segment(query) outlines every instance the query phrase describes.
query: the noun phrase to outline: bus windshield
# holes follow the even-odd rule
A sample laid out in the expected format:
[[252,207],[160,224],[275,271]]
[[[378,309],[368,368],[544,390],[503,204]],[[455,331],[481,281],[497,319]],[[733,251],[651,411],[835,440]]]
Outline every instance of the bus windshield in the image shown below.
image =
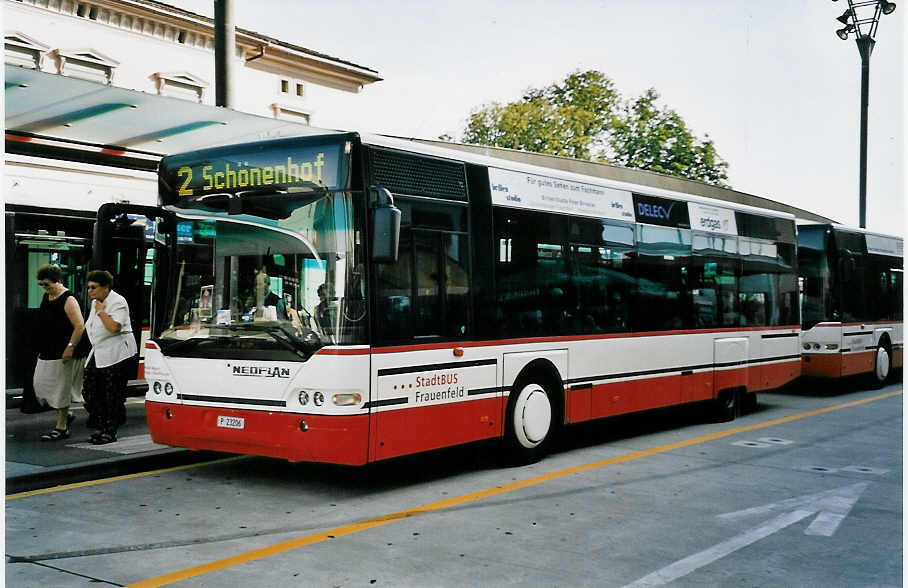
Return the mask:
[[225,212],[206,215],[191,214],[185,209],[178,213],[175,230],[175,251],[166,304],[158,308],[158,343],[166,355],[219,358],[306,360],[322,345],[363,343],[365,339],[366,311],[363,257],[354,227],[353,200],[348,192],[325,192],[282,195],[281,214],[266,218],[250,214],[229,215]]

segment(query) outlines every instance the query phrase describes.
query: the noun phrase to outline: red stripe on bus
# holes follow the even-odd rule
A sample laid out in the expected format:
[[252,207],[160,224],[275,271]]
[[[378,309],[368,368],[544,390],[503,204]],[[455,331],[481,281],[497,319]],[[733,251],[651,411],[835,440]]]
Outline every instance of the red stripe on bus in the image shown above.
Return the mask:
[[428,350],[458,347],[473,347],[538,343],[559,343],[575,341],[583,341],[628,338],[668,336],[678,335],[770,331],[785,331],[795,332],[800,328],[796,326],[779,326],[771,327],[732,328],[700,330],[656,331],[626,333],[615,333],[584,335],[505,339],[499,340],[464,341],[452,341],[444,343],[436,343],[405,345],[373,348],[371,353],[392,353],[421,350]]
[[809,377],[828,378],[835,378],[872,372],[874,370],[875,350],[855,353],[803,354],[802,359],[802,374]]
[[315,352],[316,355],[367,355],[372,351],[368,348],[349,349],[347,348],[324,348],[324,347]]
[[458,402],[373,413],[372,417],[374,425],[371,429],[370,450],[370,461],[379,460],[487,439],[500,437],[503,430],[504,396]]
[[881,321],[874,321],[852,322],[825,322],[817,323],[814,327],[847,327],[865,325],[895,325],[899,324],[899,321],[891,320],[885,320]]

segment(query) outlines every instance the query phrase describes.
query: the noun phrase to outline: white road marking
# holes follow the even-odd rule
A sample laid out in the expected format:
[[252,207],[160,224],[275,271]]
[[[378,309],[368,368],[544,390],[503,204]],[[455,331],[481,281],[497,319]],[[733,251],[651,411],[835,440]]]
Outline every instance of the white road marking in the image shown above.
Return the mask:
[[748,530],[728,540],[662,568],[624,587],[631,588],[662,585],[673,581],[804,519],[819,513],[815,520],[805,529],[805,534],[819,536],[832,536],[869,484],[863,482],[831,490],[816,493],[720,515],[717,517],[724,520],[737,520],[751,516],[769,513],[779,510],[788,511],[784,512],[768,522]]
[[663,585],[675,580],[774,533],[815,513],[805,510],[796,510],[791,512],[780,515],[768,523],[752,529],[729,540],[683,559],[629,584],[624,588],[631,588]]

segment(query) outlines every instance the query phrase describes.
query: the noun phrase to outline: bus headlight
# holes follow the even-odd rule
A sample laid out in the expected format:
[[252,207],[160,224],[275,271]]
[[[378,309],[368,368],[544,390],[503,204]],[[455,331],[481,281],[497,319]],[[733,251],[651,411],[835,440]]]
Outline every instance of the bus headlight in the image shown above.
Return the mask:
[[300,404],[301,405],[305,406],[309,401],[309,393],[305,390],[300,390],[300,391],[298,395],[298,400]]
[[153,384],[153,390],[155,394],[161,394],[162,390],[162,385],[160,381],[155,381]]
[[320,391],[315,391],[313,395],[313,401],[315,405],[321,407],[324,403],[325,399],[324,394]]
[[814,350],[819,350],[820,348],[820,344],[816,343],[813,343],[812,346]]
[[805,343],[804,342],[803,347],[805,350],[810,350],[811,346],[810,343]]
[[164,391],[166,395],[172,395],[174,390],[173,385],[169,382],[167,382],[164,387]]
[[332,402],[338,406],[347,406],[360,404],[361,400],[361,394],[355,392],[353,393],[340,393],[332,395]]

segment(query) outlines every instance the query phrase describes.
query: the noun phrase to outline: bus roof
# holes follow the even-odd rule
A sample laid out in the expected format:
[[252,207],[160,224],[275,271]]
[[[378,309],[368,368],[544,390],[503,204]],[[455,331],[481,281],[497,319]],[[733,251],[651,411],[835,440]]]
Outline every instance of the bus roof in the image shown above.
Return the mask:
[[706,204],[749,213],[779,218],[796,219],[793,213],[770,209],[674,190],[641,184],[582,174],[555,168],[529,164],[485,155],[469,151],[453,149],[412,140],[378,135],[364,134],[360,136],[363,144],[400,150],[418,154],[481,165],[518,172],[527,173],[633,192],[640,194]]
[[849,226],[836,223],[823,223],[812,221],[803,221],[799,219],[797,223],[798,227],[817,226],[823,226],[831,228],[838,231],[857,233],[879,237],[893,239],[903,242],[903,237],[896,235],[871,231],[867,229]]

